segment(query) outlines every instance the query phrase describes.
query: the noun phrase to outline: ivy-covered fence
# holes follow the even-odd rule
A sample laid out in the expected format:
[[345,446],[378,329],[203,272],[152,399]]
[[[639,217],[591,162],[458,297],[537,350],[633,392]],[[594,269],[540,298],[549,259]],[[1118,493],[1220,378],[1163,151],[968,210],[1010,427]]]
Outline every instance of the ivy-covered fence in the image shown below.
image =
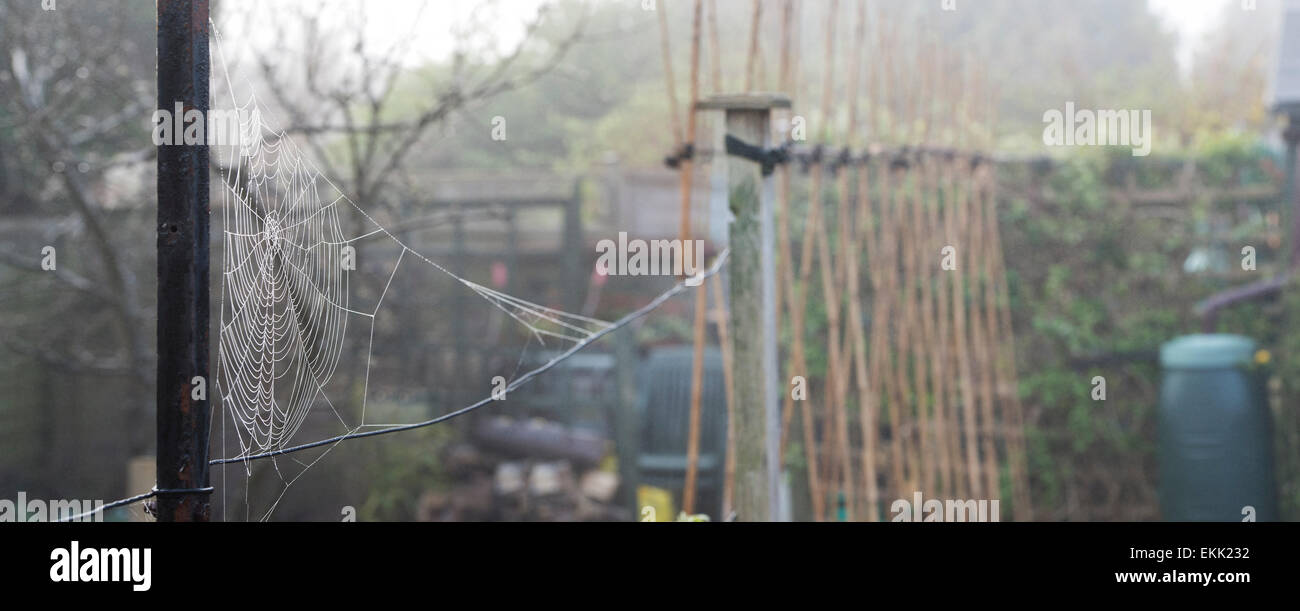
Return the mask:
[[[1270,277],[1278,271],[1283,247],[1285,172],[1281,160],[1252,142],[1228,139],[1179,158],[1136,158],[1118,155],[1082,156],[1064,162],[1005,164],[1000,171],[1000,218],[1017,342],[1022,396],[1026,403],[1029,464],[1038,520],[1158,520],[1155,410],[1161,385],[1157,351],[1163,342],[1201,328],[1195,304],[1218,291]],[[1282,298],[1237,305],[1220,315],[1216,330],[1253,336],[1271,357],[1279,487],[1284,518],[1300,517],[1297,399],[1300,395],[1300,290],[1290,289]],[[1105,400],[1094,398],[1098,375],[1105,380]],[[1242,265],[1253,248],[1256,266]]]

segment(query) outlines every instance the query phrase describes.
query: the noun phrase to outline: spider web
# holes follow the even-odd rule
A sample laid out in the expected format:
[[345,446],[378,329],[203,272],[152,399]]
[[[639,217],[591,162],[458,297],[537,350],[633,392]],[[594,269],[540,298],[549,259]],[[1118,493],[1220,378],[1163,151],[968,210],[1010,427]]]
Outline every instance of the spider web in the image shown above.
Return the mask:
[[[226,424],[231,424],[239,449],[238,455],[218,461],[243,460],[246,482],[252,479],[251,457],[283,450],[296,442],[308,417],[324,409],[347,436],[369,426],[397,426],[388,421],[378,424],[367,421],[376,320],[384,315],[384,303],[395,278],[414,267],[436,272],[505,316],[528,337],[523,350],[533,344],[554,348],[586,342],[611,327],[611,323],[550,308],[498,291],[458,275],[407,244],[326,177],[285,131],[273,129],[267,121],[268,111],[251,91],[242,103],[237,102],[221,42],[214,25],[214,38],[241,137],[237,145],[212,147],[221,161],[222,259],[217,391],[222,407],[222,444],[225,448]],[[335,446],[332,442],[312,460],[270,458],[282,489],[259,519],[268,520],[290,486]],[[366,265],[375,270],[374,257],[385,259],[377,267],[388,276],[376,300],[360,299],[357,283],[359,247],[365,244]],[[341,366],[354,357],[346,348],[351,340],[364,348],[358,411],[348,394],[353,386],[334,384]],[[245,514],[250,513],[246,483]]]

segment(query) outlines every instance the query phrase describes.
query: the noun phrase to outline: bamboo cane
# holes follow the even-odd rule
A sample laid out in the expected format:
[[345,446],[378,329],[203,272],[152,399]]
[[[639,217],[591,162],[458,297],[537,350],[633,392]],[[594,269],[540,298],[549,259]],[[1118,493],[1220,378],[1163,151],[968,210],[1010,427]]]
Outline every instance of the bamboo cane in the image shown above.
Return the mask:
[[[682,506],[684,511],[690,515],[694,512],[699,453],[699,436],[702,388],[703,382],[703,350],[707,301],[706,292],[702,284],[695,293],[693,361],[687,451],[687,466]],[[694,107],[699,95],[699,66],[703,1],[695,0],[692,24],[690,92],[684,144],[695,143],[697,116]],[[680,162],[681,212],[680,242],[684,245],[690,242],[691,236],[690,218],[693,181],[693,161],[688,158]]]
[[[778,246],[779,250],[778,273],[783,279],[778,285],[785,297],[792,331],[790,370],[791,376],[802,376],[807,380],[807,368],[804,344],[802,294],[796,287],[790,234],[791,200],[791,182],[789,168],[783,164],[778,170]],[[816,450],[816,432],[813,406],[806,400],[800,402],[808,481],[814,519],[820,522],[824,516],[824,497],[821,490],[821,481]],[[781,74],[784,88],[790,90],[797,79],[794,49],[795,26],[797,14],[793,0],[787,0],[783,13]],[[790,418],[794,411],[792,395],[786,392],[783,401],[781,459],[783,463],[789,438],[788,434]],[[811,261],[806,250],[812,246],[805,235],[804,267],[810,267]],[[800,276],[807,274],[801,269]]]
[[752,14],[748,55],[745,72],[744,91],[749,92],[754,91],[754,81],[759,53],[759,45],[762,10],[761,0],[753,0],[752,7]]
[[957,172],[958,194],[956,202],[954,246],[957,250],[957,268],[953,273],[954,330],[956,341],[956,356],[960,379],[966,462],[969,480],[969,492],[977,498],[984,494],[984,483],[981,477],[981,464],[978,452],[977,394],[971,363],[971,346],[967,322],[966,277],[969,272],[972,252],[969,231],[970,180],[969,175],[969,159],[963,159],[958,164]]
[[714,321],[717,329],[723,365],[727,420],[727,442],[724,466],[724,477],[722,511],[724,519],[731,514],[734,500],[735,463],[734,373],[732,355],[732,348],[729,337],[727,305],[719,273],[711,276],[711,287],[714,294]]
[[[840,492],[847,496],[846,517],[850,521],[855,519],[856,499],[851,490],[854,482],[849,433],[847,401],[852,354],[848,350],[847,342],[842,340],[840,297],[835,286],[836,282],[846,283],[850,267],[849,263],[856,255],[853,240],[850,203],[852,196],[850,189],[851,170],[846,166],[839,169],[837,190],[839,197],[837,218],[839,247],[838,257],[833,259],[825,233],[820,237],[823,291],[827,303],[828,323],[828,350],[830,354],[831,374],[828,381],[832,394],[835,445],[840,471],[836,479]],[[866,2],[859,0],[854,33],[853,57],[847,90],[849,100],[846,145],[855,145],[858,125],[858,110],[856,102],[865,40]],[[855,293],[852,286],[849,294]]]
[[[958,281],[959,270],[945,272],[945,283],[951,298],[948,323],[949,341],[945,346],[947,360],[951,366],[950,371],[957,375],[956,383],[951,385],[950,392],[952,409],[949,427],[954,468],[955,496],[968,497],[971,492],[969,474],[969,459],[964,450],[965,427],[963,423],[965,415],[965,398],[961,375],[957,320],[959,310],[959,301],[962,297],[961,286]],[[960,203],[959,167],[962,157],[955,157],[947,163],[946,172],[948,194],[943,217],[944,231],[948,245],[956,247],[959,242],[957,235],[958,207]]]
[[[930,238],[923,249],[925,257],[922,268],[925,272],[922,284],[922,315],[925,322],[923,332],[928,349],[930,382],[929,405],[932,411],[926,418],[923,433],[929,441],[926,447],[935,454],[937,460],[928,461],[924,483],[925,488],[941,494],[944,490],[939,483],[946,478],[945,471],[949,461],[946,439],[943,435],[942,417],[945,412],[943,396],[944,384],[938,334],[938,324],[933,283],[938,272],[938,256],[940,247]],[[936,211],[935,169],[931,158],[927,157],[922,166],[926,197],[923,235],[933,237],[938,225]]]
[[[860,303],[858,253],[855,249],[848,258],[849,324],[853,344],[856,386],[860,410],[859,419],[861,439],[861,459],[867,519],[874,522],[879,520],[876,461],[875,454],[876,403],[871,384],[875,374],[868,375],[869,364]],[[871,207],[869,191],[869,167],[864,164],[858,169],[858,185],[859,235],[863,236],[864,248],[869,261],[875,261],[873,236],[869,218]]]
[[890,439],[891,444],[892,476],[890,487],[897,496],[905,494],[906,482],[905,438],[902,429],[905,385],[901,348],[906,341],[905,313],[900,302],[901,294],[898,269],[902,259],[900,252],[901,242],[899,217],[901,188],[894,186],[902,181],[903,173],[900,167],[894,166],[889,169],[888,207],[882,215],[886,223],[881,234],[888,236],[887,258],[882,263],[888,273],[888,281],[885,287],[890,308],[900,308],[899,323],[893,326],[892,345],[897,348],[888,348],[885,355],[885,366],[889,368],[885,387],[889,395]]
[[714,93],[720,93],[723,89],[723,80],[721,62],[721,48],[718,24],[717,5],[717,0],[709,0],[709,13],[708,17],[710,37],[710,60],[712,79],[712,85]]
[[972,345],[975,373],[978,378],[979,430],[985,491],[989,499],[1000,498],[1000,487],[998,479],[997,454],[994,438],[996,430],[995,409],[993,405],[993,362],[990,345],[992,341],[986,325],[990,311],[987,307],[987,286],[984,278],[990,253],[986,247],[983,232],[983,199],[977,176],[979,170],[974,170],[971,177],[972,185],[971,215],[969,228],[971,257],[969,266],[971,299],[970,308]]

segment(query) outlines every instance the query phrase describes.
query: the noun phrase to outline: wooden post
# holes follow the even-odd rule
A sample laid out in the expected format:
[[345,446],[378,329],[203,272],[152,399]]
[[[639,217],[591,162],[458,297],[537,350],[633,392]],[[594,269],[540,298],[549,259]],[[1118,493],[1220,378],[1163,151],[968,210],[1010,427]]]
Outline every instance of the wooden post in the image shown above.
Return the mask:
[[[730,228],[730,296],[735,387],[736,481],[735,510],[739,521],[771,521],[780,517],[779,478],[780,417],[778,403],[780,383],[777,376],[776,267],[773,204],[775,195],[771,173],[764,174],[758,161],[728,154],[726,166],[729,206],[734,216]],[[745,144],[765,150],[771,148],[771,113],[774,108],[789,108],[791,102],[784,96],[769,94],[719,95],[697,103],[697,110],[724,110],[726,135]]]

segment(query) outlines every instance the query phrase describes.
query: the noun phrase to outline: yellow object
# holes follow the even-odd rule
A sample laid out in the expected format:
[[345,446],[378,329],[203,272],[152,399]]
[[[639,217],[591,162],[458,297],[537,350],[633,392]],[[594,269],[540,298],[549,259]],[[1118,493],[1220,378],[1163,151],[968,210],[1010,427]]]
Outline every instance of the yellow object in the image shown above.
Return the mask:
[[609,452],[601,462],[598,468],[602,471],[612,473],[618,473],[618,460],[617,455]]
[[637,490],[637,503],[640,508],[639,515],[639,521],[646,522],[669,522],[673,520],[673,497],[671,492],[665,489],[646,485],[640,485]]
[[1258,364],[1268,364],[1271,360],[1271,353],[1267,350],[1261,349],[1256,352],[1255,357],[1255,362]]

